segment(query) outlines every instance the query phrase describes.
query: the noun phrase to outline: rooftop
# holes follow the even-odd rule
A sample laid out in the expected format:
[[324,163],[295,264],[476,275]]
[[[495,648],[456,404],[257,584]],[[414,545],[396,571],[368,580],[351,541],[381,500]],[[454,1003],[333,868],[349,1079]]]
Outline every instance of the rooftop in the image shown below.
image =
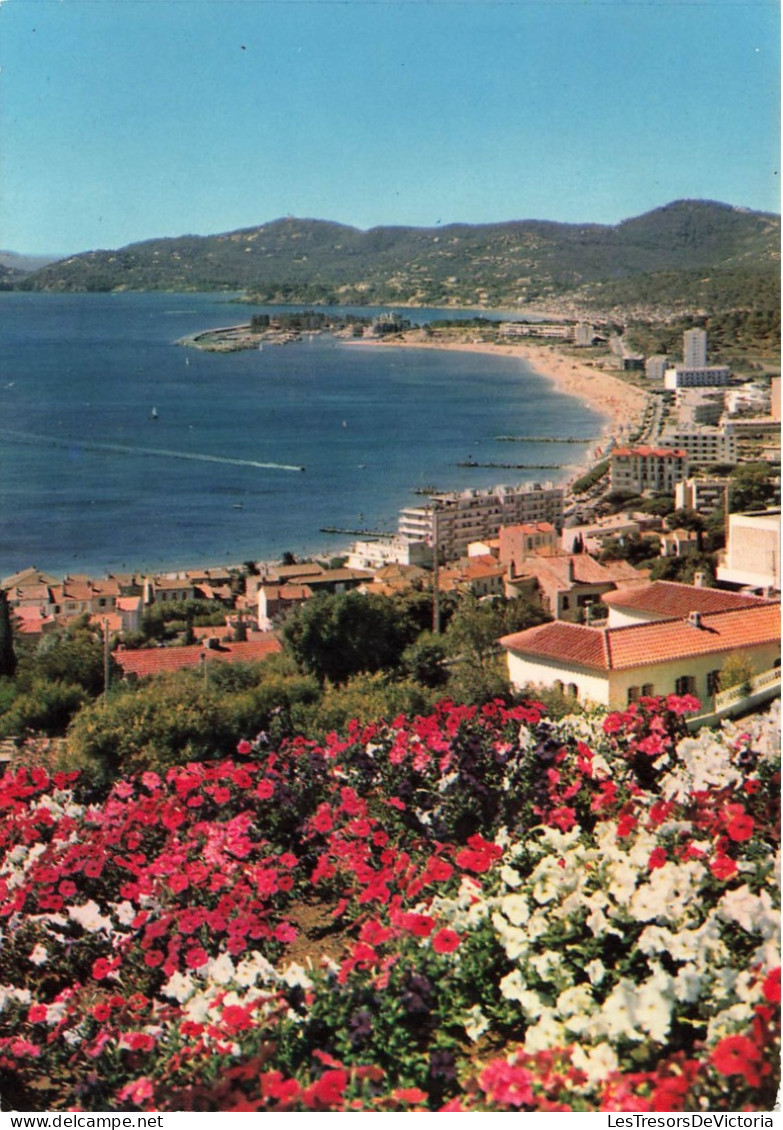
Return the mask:
[[692,656],[724,652],[780,641],[780,607],[765,601],[760,606],[702,614],[699,624],[693,624],[687,619],[672,619],[615,628],[596,628],[556,621],[503,637],[499,641],[506,650],[602,671],[631,669],[651,666]]
[[656,581],[646,585],[625,588],[603,595],[602,600],[612,607],[653,614],[665,618],[685,617],[692,611],[707,613],[739,609],[745,609],[773,603],[760,597],[667,581]]
[[206,662],[247,663],[257,662],[281,651],[281,644],[271,632],[262,639],[244,642],[222,643],[219,649],[205,647],[201,645],[163,648],[149,648],[134,650],[115,650],[113,657],[125,675],[132,674],[139,678],[153,677],[174,670],[199,667],[206,656]]

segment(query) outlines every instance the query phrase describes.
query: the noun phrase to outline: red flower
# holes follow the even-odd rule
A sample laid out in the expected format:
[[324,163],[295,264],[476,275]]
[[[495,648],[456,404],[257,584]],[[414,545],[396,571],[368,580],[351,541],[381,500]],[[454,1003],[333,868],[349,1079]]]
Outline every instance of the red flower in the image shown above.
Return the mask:
[[145,964],[150,967],[156,967],[162,964],[165,959],[165,955],[160,950],[150,949],[145,954]]
[[574,826],[576,822],[576,814],[573,808],[566,806],[562,806],[551,810],[547,821],[548,825],[558,827],[561,831],[566,832],[570,831]]
[[188,968],[197,969],[207,964],[209,957],[205,950],[201,946],[196,946],[187,951],[185,955],[185,961]]
[[658,847],[652,851],[648,861],[648,868],[651,871],[664,866],[667,861],[667,855],[665,849]]
[[110,1006],[104,1002],[99,1002],[92,1007],[92,1015],[95,1020],[101,1023],[109,1019],[111,1012]]
[[454,931],[448,928],[442,928],[433,936],[432,943],[433,950],[438,954],[442,954],[454,952],[459,946],[461,942],[460,936]]
[[496,1060],[489,1064],[479,1075],[479,1085],[491,1101],[513,1107],[520,1107],[533,1104],[534,1098],[530,1082],[530,1073],[503,1060]]
[[734,877],[737,873],[737,865],[735,861],[727,855],[719,854],[715,858],[710,864],[710,870],[713,876],[719,880],[726,880]]
[[27,1019],[29,1023],[39,1023],[46,1022],[47,1016],[47,1007],[42,1004],[32,1004],[28,1010]]
[[763,983],[762,990],[764,997],[768,1002],[773,1004],[781,1002],[781,968],[779,966],[769,972]]
[[269,799],[274,794],[275,788],[274,783],[267,778],[263,778],[258,784],[255,790],[255,795],[260,799]]
[[731,818],[726,825],[726,830],[730,838],[736,842],[743,842],[752,838],[755,824],[753,818],[739,805],[730,805],[729,810]]
[[237,753],[241,755],[249,755],[252,751],[252,746],[250,742],[246,740],[240,740],[237,745]]
[[746,1037],[739,1035],[726,1037],[719,1042],[713,1050],[710,1056],[711,1062],[719,1073],[726,1076],[737,1075],[742,1075],[750,1086],[756,1086],[760,1080],[758,1065],[760,1058],[760,1051],[752,1041]]

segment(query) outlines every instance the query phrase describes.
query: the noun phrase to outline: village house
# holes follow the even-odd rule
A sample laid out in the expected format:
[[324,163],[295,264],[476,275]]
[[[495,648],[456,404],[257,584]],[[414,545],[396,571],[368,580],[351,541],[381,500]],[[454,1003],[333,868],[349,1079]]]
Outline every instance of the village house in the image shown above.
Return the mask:
[[777,603],[756,596],[730,592],[721,589],[706,587],[704,574],[697,574],[695,585],[660,580],[641,585],[622,588],[605,595],[602,599],[609,609],[608,626],[612,628],[686,617],[692,612],[710,613],[734,610],[753,609],[770,603],[779,608]]
[[173,671],[184,669],[201,669],[207,681],[212,663],[253,663],[261,661],[282,650],[280,642],[270,633],[257,640],[241,642],[220,641],[213,636],[199,644],[190,646],[165,648],[149,648],[129,650],[118,648],[111,654],[126,678],[142,679],[155,677]]
[[582,703],[621,709],[642,696],[675,694],[696,696],[705,706],[713,702],[719,687],[720,670],[729,656],[738,650],[747,656],[755,675],[780,666],[780,609],[775,604],[763,602],[757,606],[706,612],[693,611],[682,617],[616,627],[592,627],[556,621],[503,637],[499,642],[506,651],[510,681],[516,690],[538,686],[571,694]]
[[556,620],[581,621],[596,612],[603,616],[601,597],[617,588],[619,584],[627,584],[647,579],[625,562],[600,563],[586,554],[564,554],[557,556],[529,557],[522,565],[520,572],[505,576],[505,593],[507,597],[521,597],[538,600],[543,608]]
[[699,536],[697,532],[679,528],[674,530],[667,530],[659,533],[660,556],[668,558],[695,555],[699,550]]
[[438,575],[438,589],[442,592],[468,593],[478,598],[494,596],[503,596],[504,590],[505,567],[489,555],[482,557],[468,557],[452,566],[440,569]]

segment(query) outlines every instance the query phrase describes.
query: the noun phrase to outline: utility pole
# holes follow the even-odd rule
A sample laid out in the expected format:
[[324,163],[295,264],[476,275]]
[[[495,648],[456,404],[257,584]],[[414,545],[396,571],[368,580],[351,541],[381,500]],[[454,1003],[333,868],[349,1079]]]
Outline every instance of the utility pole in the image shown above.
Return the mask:
[[437,503],[433,500],[432,520],[433,558],[433,634],[440,634],[440,613],[439,590],[439,556],[438,533],[438,516]]
[[104,701],[107,701],[108,697],[110,682],[110,664],[109,641],[109,622],[107,618],[103,620],[104,649]]

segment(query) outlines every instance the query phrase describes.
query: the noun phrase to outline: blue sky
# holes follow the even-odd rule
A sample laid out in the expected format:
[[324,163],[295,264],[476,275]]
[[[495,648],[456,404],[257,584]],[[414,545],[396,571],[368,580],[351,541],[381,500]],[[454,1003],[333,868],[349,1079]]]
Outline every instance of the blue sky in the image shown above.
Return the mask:
[[0,8],[0,247],[26,253],[68,253],[187,233],[207,234],[248,227],[286,215],[334,220],[360,227],[529,219],[613,223],[680,198],[707,198],[759,210],[780,212],[779,161],[780,64],[778,0],[147,0],[3,0]]

